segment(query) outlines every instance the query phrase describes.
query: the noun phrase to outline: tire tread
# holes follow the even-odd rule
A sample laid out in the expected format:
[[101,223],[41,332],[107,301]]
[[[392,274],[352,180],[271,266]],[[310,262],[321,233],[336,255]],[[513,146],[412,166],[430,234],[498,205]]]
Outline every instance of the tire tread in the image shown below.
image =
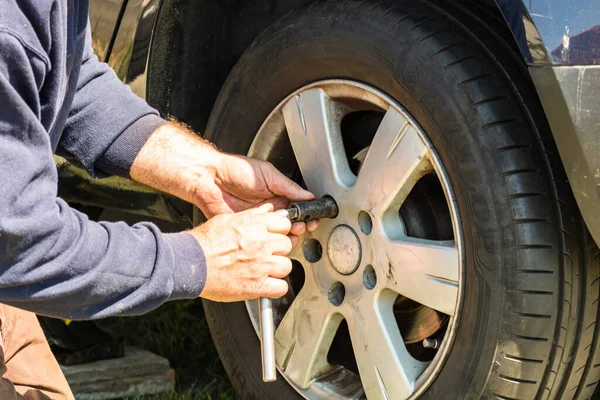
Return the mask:
[[300,9],[268,28],[252,46],[254,48],[277,32],[286,29],[301,18],[315,22],[340,13],[358,24],[362,21],[379,21],[389,29],[398,29],[400,39],[426,48],[432,61],[463,94],[476,118],[480,142],[496,165],[495,178],[506,194],[495,200],[506,209],[506,251],[514,254],[510,268],[506,267],[503,293],[507,300],[502,316],[501,339],[497,345],[495,358],[500,367],[492,369],[482,396],[508,400],[590,398],[600,378],[598,303],[600,268],[599,251],[587,233],[580,217],[543,113],[524,64],[508,41],[501,39],[507,28],[487,9],[489,28],[476,14],[461,3],[442,0],[426,0],[421,2],[361,1],[350,0],[343,3],[317,1],[305,8]]

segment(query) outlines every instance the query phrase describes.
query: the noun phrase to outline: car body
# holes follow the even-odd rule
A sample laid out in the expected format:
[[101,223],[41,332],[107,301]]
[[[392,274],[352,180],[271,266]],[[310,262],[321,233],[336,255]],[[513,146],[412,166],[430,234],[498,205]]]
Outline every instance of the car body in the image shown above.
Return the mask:
[[[467,269],[461,269],[456,279],[444,280],[442,275],[428,275],[439,283],[462,285],[472,298],[489,299],[489,310],[505,314],[492,323],[474,304],[472,309],[477,311],[463,318],[483,337],[490,332],[496,332],[496,347],[482,339],[471,352],[470,339],[454,342],[454,328],[447,328],[446,347],[457,346],[463,354],[477,352],[488,362],[505,351],[514,351],[509,361],[491,362],[494,372],[508,365],[510,375],[500,371],[494,379],[481,378],[481,387],[490,384],[485,390],[496,390],[496,399],[531,398],[526,385],[539,385],[539,390],[544,390],[539,381],[546,380],[554,373],[550,366],[559,365],[561,380],[558,398],[572,387],[571,377],[592,391],[597,382],[590,370],[600,365],[599,362],[593,362],[597,350],[592,346],[600,335],[599,328],[589,329],[595,325],[597,300],[591,297],[596,290],[571,289],[578,285],[584,288],[598,282],[595,262],[586,258],[588,254],[595,254],[595,247],[586,249],[584,244],[581,257],[570,256],[579,250],[572,245],[575,236],[564,238],[576,230],[577,236],[585,230],[576,227],[579,215],[574,202],[564,201],[558,187],[570,187],[587,227],[596,243],[600,243],[600,9],[593,0],[562,2],[557,0],[523,2],[515,0],[464,0],[464,1],[427,0],[401,3],[408,7],[425,2],[428,12],[433,10],[443,15],[444,23],[459,22],[462,38],[477,44],[478,55],[486,54],[477,61],[481,61],[477,66],[485,70],[487,64],[481,59],[492,60],[497,69],[487,69],[487,75],[477,75],[477,70],[468,70],[468,59],[476,56],[463,56],[459,44],[440,48],[435,54],[442,54],[447,48],[458,47],[448,52],[451,56],[443,71],[458,64],[462,73],[474,73],[469,78],[456,84],[444,75],[436,83],[451,86],[461,102],[460,115],[474,114],[462,121],[462,124],[444,126],[444,133],[460,125],[465,137],[475,131],[475,139],[458,147],[462,151],[487,132],[500,138],[493,150],[476,155],[501,160],[493,168],[479,160],[481,169],[488,168],[481,174],[478,168],[468,172],[469,165],[463,164],[461,168],[444,166],[436,154],[446,144],[422,139],[435,163],[438,179],[446,185],[441,192],[451,206],[447,217],[454,224],[454,231],[436,240],[454,238],[454,245],[461,251],[463,234],[456,226],[461,222],[458,203],[463,200],[471,205],[463,207],[462,215],[473,220],[468,223],[478,224],[470,246],[479,253],[471,269],[480,274],[466,278]],[[234,67],[243,53],[248,54],[258,47],[277,59],[277,51],[269,48],[261,32],[278,25],[278,21],[293,21],[294,9],[310,10],[310,0],[272,0],[258,3],[245,0],[183,2],[178,0],[92,0],[89,14],[96,54],[114,68],[119,78],[165,115],[187,123],[198,133],[207,130],[210,138],[229,151],[242,152],[252,149],[249,154],[261,156],[277,165],[273,160],[285,158],[272,154],[280,140],[274,133],[265,134],[262,127],[258,132],[251,146],[248,138],[244,139],[249,146],[232,144],[246,134],[254,135],[256,132],[246,132],[231,122],[227,125],[220,118],[243,117],[243,113],[233,114],[225,105],[232,98],[231,93],[238,94],[236,85],[242,86],[244,71]],[[189,204],[121,178],[92,179],[76,166],[58,158],[59,176],[59,194],[71,203],[107,208],[168,221],[191,224],[199,221],[200,215]],[[342,81],[329,69],[314,80],[297,78],[300,86],[288,87],[285,96],[279,98],[283,114],[290,116],[294,107],[289,107],[291,96],[297,96],[300,111],[301,90],[306,90],[308,98],[321,99],[319,92],[330,90],[326,94],[340,103],[351,96],[336,95],[339,86],[352,93],[363,92],[354,100],[361,100],[370,96],[379,98],[372,105],[385,100],[389,111],[395,107],[398,117],[401,113],[406,122],[404,126],[417,126],[424,123],[407,110],[410,108],[398,100],[404,94],[396,92],[396,104],[387,91],[398,90],[393,81],[377,81],[388,85],[386,88],[371,83],[372,87],[363,86],[371,77],[366,73],[347,67],[354,82]],[[228,354],[231,337],[222,336],[222,326],[232,315],[249,315],[254,318],[254,311],[249,301],[246,308],[205,304],[213,335],[232,380],[239,379],[237,388],[244,387],[243,371],[234,369],[241,359],[240,348],[252,347],[252,342],[238,335],[235,339],[243,342],[236,352],[238,359]],[[484,175],[498,177],[489,186],[505,197],[498,200],[505,205],[495,205],[483,198],[490,195],[486,187],[473,189],[474,196],[466,188],[461,199],[449,194],[453,190],[443,168],[454,169],[455,176],[465,173],[474,187],[486,178]],[[398,56],[392,69],[382,68],[391,78],[399,81],[405,78],[410,83],[418,82],[422,99],[433,91],[419,80],[418,61],[416,70],[400,71],[410,62],[393,53],[396,41],[380,39],[391,51],[385,54]],[[544,175],[552,182],[547,186],[539,184],[521,185],[527,189],[521,193],[515,188],[501,192],[509,185],[504,178],[515,175],[525,183],[530,178],[522,176],[529,173]],[[288,379],[295,389],[306,397],[315,397],[302,391],[309,385],[310,375]],[[283,84],[293,80],[292,68],[288,66],[303,60],[294,59],[292,50],[280,68],[285,68]],[[482,105],[493,116],[493,123],[479,124],[479,111],[472,110]],[[486,93],[478,100],[471,99],[486,91],[487,76],[503,75],[488,86],[499,90]],[[268,120],[278,108],[272,106],[266,120],[262,114],[262,126],[281,126],[277,119]],[[269,77],[257,73],[263,80],[256,90],[270,90],[277,93],[269,84]],[[255,335],[248,320],[243,330],[239,317],[232,331],[250,331],[250,336]],[[356,285],[367,298],[373,287],[367,287],[367,280]],[[389,260],[389,274],[385,273],[388,280],[393,279],[392,260],[387,254],[376,260]],[[566,173],[566,179],[550,159],[558,156]],[[475,81],[473,92],[461,91],[455,88]],[[473,39],[486,23],[485,40]],[[429,390],[424,386],[407,397],[414,398]],[[285,366],[292,356],[294,344],[280,364]],[[527,349],[537,349],[531,357],[521,357]],[[373,22],[365,18],[365,32],[372,28]],[[579,337],[594,337],[589,347]],[[555,227],[557,237],[563,235],[555,241],[551,234],[544,235]],[[458,321],[453,311],[444,312],[452,321]],[[561,317],[578,314],[561,325]],[[578,398],[584,389],[578,389],[569,395]],[[394,1],[373,2],[375,10],[382,2],[387,6]],[[528,137],[519,142],[521,130],[514,132],[508,126],[523,130],[522,137]],[[411,236],[405,225],[399,236]],[[562,210],[561,207],[550,200],[558,199],[557,203],[567,205],[568,210]],[[301,21],[309,26],[312,20],[305,15]],[[427,32],[422,40],[435,36],[436,32]],[[456,292],[458,300],[464,298],[462,288]],[[345,26],[347,35],[352,38],[352,27]],[[543,158],[533,151],[539,144]],[[563,247],[571,259],[561,258]],[[488,306],[488,301],[477,301],[479,307]],[[437,398],[433,388],[427,395],[431,398]],[[357,10],[367,2],[354,2]],[[567,340],[573,341],[569,348],[572,354],[563,350],[567,349]],[[517,108],[527,109],[523,114],[513,112]],[[266,69],[266,65],[254,64],[256,69]],[[237,111],[253,100],[234,107]],[[370,53],[369,59],[376,59],[379,53]],[[252,83],[245,82],[247,96]],[[351,374],[340,375],[340,383]],[[446,395],[451,399],[460,389]],[[352,57],[340,51],[344,60]],[[408,225],[408,216],[399,216]],[[515,259],[509,258],[516,254],[526,254]],[[520,328],[527,333],[514,335]],[[504,250],[513,245],[514,253]],[[345,221],[350,226],[353,223],[352,217]],[[402,296],[415,300],[405,293],[398,292]],[[317,72],[323,65],[315,62]],[[411,47],[413,55],[420,47]],[[479,124],[473,132],[470,124]],[[443,101],[454,101],[456,98],[448,97]],[[469,154],[455,157],[469,159]],[[511,392],[518,383],[521,389]],[[300,321],[302,314],[292,315]],[[499,81],[507,84],[498,89]],[[348,278],[332,273],[341,280]],[[506,120],[501,117],[508,108]],[[493,223],[501,221],[502,229]],[[421,337],[410,345],[421,343]],[[457,379],[446,379],[441,381],[447,383]],[[291,135],[291,128],[286,125],[285,129]],[[242,130],[232,137],[236,128]],[[377,14],[383,19],[388,13]],[[533,137],[536,144],[526,141]],[[393,10],[399,16],[403,10]],[[354,111],[374,111],[369,108]],[[395,146],[385,156],[389,158]],[[283,171],[292,177],[293,171]],[[578,269],[570,265],[575,260]],[[334,26],[330,32],[339,33]],[[472,215],[464,209],[475,210]],[[541,380],[530,379],[533,374]],[[303,38],[314,45],[311,38]],[[435,124],[428,127],[435,132]],[[570,303],[580,307],[571,309]],[[316,12],[314,19],[323,15]],[[486,231],[488,222],[493,227]],[[313,56],[307,51],[307,60]],[[394,146],[400,141],[400,132]],[[262,395],[256,398],[274,398]],[[439,293],[432,291],[432,298]],[[574,377],[583,373],[584,378]],[[463,268],[466,262],[458,262]],[[561,336],[561,332],[573,332]],[[376,111],[387,110],[384,106]],[[475,155],[481,148],[470,153]],[[320,2],[326,5],[335,2]],[[585,331],[579,325],[585,324]],[[302,111],[297,114],[304,118]],[[329,40],[326,35],[321,40]]]
[[[600,9],[594,0],[562,1],[527,1],[497,0],[497,11],[502,12],[513,35],[511,46],[517,45],[540,97],[577,202],[589,229],[596,241],[600,241],[600,137]],[[152,92],[154,83],[148,76],[153,55],[157,18],[160,12],[168,12],[169,2],[161,0],[91,0],[90,17],[96,55],[115,69],[120,79],[131,86],[132,90],[162,111],[179,118],[202,133],[213,102],[230,69],[244,50],[262,30],[284,13],[309,1],[287,0],[269,1],[257,9],[254,2],[242,1],[198,2],[197,7],[205,11],[198,25],[208,25],[202,37],[184,37],[179,40],[203,41],[206,51],[198,65],[206,70],[194,87],[203,94],[196,109],[197,115],[188,119],[174,106],[164,111],[164,94]],[[92,180],[75,167],[61,160],[60,167],[61,175],[60,194],[70,202],[107,207],[173,221],[189,221],[192,215],[191,208],[174,198],[153,192],[119,179],[105,180]],[[186,97],[183,89],[179,91],[180,101]]]

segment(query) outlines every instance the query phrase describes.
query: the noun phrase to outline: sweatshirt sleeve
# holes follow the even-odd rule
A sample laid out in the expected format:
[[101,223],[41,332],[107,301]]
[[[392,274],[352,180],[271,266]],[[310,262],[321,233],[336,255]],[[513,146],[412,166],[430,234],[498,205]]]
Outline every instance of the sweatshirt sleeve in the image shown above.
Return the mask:
[[92,50],[90,29],[88,21],[83,59],[76,91],[70,113],[59,145],[61,149],[79,161],[90,174],[97,177],[106,174],[111,174],[128,177],[130,168],[135,158],[151,133],[166,122],[159,114],[142,99],[132,92],[130,88],[118,79],[115,73],[106,63],[100,62]]
[[49,316],[76,319],[98,318],[113,315],[133,315],[148,312],[169,299],[194,298],[200,294],[206,277],[205,261],[202,250],[196,240],[188,233],[162,234],[153,224],[143,223],[130,227],[123,223],[95,223],[57,197],[57,173],[53,158],[49,136],[39,121],[40,103],[37,89],[44,77],[38,72],[44,69],[45,60],[22,45],[18,38],[5,32],[0,32],[0,98],[2,102],[0,112],[0,302]]

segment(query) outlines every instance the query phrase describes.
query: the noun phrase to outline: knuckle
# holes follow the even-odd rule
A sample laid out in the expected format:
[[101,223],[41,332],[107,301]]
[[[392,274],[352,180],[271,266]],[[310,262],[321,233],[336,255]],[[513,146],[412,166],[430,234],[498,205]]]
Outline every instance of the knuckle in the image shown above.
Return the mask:
[[244,213],[245,214],[241,214],[242,218],[241,223],[242,223],[247,226],[251,226],[256,225],[260,223],[260,215],[256,214]]
[[302,222],[297,222],[299,223],[294,223],[292,226],[291,232],[296,235],[302,235],[306,230],[306,224]]
[[293,247],[292,241],[291,240],[288,236],[284,236],[283,246],[283,250],[288,254],[292,251]]
[[284,257],[284,261],[282,263],[282,271],[283,271],[285,275],[289,275],[291,272],[293,268],[293,264],[290,258]]
[[264,292],[263,287],[263,282],[258,280],[256,280],[251,283],[250,288],[251,293],[257,297],[261,295]]
[[262,162],[262,166],[267,170],[264,172],[271,172],[275,169],[274,165],[270,162],[269,161],[261,160]]
[[239,241],[239,247],[241,251],[246,253],[253,254],[259,251],[264,245],[262,242],[251,236],[243,235]]
[[269,224],[271,220],[271,213],[269,213],[265,214],[255,215],[252,224],[256,226],[259,226],[262,230],[267,231],[267,227]]
[[270,244],[269,248],[272,254],[284,254],[282,253],[288,254],[292,251],[292,244],[291,239],[287,235],[279,234],[272,234],[270,238]]
[[292,223],[290,219],[286,217],[282,217],[281,215],[281,218],[283,218],[283,222],[285,226],[289,229],[291,229],[292,225]]
[[281,297],[285,295],[288,291],[288,285],[286,281],[284,280],[280,280],[281,283],[280,283],[275,291],[275,295],[278,297]]
[[261,267],[259,263],[255,262],[250,262],[248,265],[248,272],[250,273],[251,279],[258,279],[258,275],[259,277],[261,274]]

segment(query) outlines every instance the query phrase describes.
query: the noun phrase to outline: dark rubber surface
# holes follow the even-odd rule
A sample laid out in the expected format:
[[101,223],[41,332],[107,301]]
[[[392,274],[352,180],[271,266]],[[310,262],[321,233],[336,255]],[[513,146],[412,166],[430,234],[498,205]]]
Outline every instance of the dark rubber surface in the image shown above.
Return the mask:
[[[291,92],[309,83],[330,78],[343,78],[364,82],[388,94],[408,110],[428,134],[443,163],[456,195],[464,236],[466,267],[465,298],[456,341],[441,374],[421,398],[432,399],[589,399],[600,377],[597,324],[600,266],[597,247],[591,241],[582,222],[537,99],[524,69],[509,47],[498,41],[498,30],[457,7],[445,4],[403,0],[391,2],[353,1],[319,2],[290,14],[263,33],[241,59],[226,82],[211,115],[206,135],[227,152],[246,153],[258,128],[276,105]],[[243,304],[220,304],[205,302],[209,324],[223,362],[242,399],[290,399],[300,397],[281,379],[273,385],[261,383],[259,345]]]

